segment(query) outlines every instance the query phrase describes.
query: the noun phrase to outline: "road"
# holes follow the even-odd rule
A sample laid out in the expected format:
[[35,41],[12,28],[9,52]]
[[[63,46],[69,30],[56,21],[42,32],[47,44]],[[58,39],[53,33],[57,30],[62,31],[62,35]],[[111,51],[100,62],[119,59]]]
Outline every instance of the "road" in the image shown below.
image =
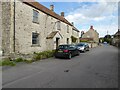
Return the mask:
[[71,60],[65,59],[57,59],[53,57],[48,59],[35,62],[28,64],[21,63],[14,67],[7,68],[3,68],[2,77],[3,80],[2,81],[3,88],[117,88],[118,86],[118,49],[115,47],[107,45],[103,46],[100,46],[96,48],[93,48],[89,51],[85,53],[81,53],[80,56],[73,57]]

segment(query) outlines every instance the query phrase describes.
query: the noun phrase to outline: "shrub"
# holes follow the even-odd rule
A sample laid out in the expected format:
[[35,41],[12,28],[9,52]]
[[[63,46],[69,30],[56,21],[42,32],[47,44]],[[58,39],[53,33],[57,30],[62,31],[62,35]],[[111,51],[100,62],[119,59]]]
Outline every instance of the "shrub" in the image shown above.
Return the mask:
[[32,63],[34,61],[32,60],[24,60],[24,62],[28,63]]
[[15,62],[21,62],[25,61],[21,58],[17,58],[16,60],[15,58]]
[[51,50],[53,51],[45,51],[37,53],[34,53],[33,59],[35,60],[39,60],[49,58],[53,56],[55,51],[56,50]]
[[2,62],[2,64],[0,65],[4,66],[8,65],[9,66],[15,66],[16,65],[15,62],[8,60],[4,60],[0,62]]
[[2,60],[0,60],[0,66],[2,66]]
[[42,59],[42,57],[40,53],[36,53],[33,57],[33,60],[38,60]]

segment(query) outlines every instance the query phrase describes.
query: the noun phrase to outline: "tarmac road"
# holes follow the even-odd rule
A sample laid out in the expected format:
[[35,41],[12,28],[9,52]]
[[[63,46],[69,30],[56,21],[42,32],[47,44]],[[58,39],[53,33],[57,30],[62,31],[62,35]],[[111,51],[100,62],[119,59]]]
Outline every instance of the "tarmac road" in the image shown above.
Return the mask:
[[14,67],[8,67],[10,68],[3,67],[2,76],[2,82],[3,88],[118,88],[118,49],[115,47],[107,45],[103,45],[95,48],[93,48],[89,51],[85,53],[81,53],[80,56],[76,56],[71,59],[72,60],[66,59],[61,59],[51,58],[44,60],[35,62],[31,64],[27,64],[21,63]]

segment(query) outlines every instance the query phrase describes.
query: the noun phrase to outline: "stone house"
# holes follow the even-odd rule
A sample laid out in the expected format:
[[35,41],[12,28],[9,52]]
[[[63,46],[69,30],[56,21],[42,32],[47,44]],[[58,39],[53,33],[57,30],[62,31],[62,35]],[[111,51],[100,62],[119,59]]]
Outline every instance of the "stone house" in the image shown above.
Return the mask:
[[2,2],[2,33],[2,41],[1,48],[3,52],[3,55],[8,55],[16,53],[17,54],[31,54],[35,52],[39,52],[43,51],[56,49],[57,46],[61,44],[70,44],[72,43],[71,36],[75,36],[77,38],[76,42],[78,42],[79,36],[79,31],[68,21],[64,18],[64,12],[61,12],[61,15],[56,14],[54,11],[54,7],[52,4],[49,9],[39,3],[32,0],[34,2],[27,2],[27,0],[16,0],[16,2]]
[[118,31],[113,35],[112,44],[113,45],[119,47],[120,47],[120,29],[118,29]]
[[83,33],[81,39],[80,37],[80,41],[86,42],[90,44],[89,45],[91,48],[94,47],[98,46],[99,42],[99,34],[95,29],[94,31],[93,26],[90,26],[90,29],[85,33]]

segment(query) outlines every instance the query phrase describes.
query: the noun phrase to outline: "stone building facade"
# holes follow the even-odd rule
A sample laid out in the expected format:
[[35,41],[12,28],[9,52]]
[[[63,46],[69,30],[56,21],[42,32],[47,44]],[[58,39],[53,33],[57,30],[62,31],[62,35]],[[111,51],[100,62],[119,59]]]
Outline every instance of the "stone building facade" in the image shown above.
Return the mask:
[[95,29],[94,31],[93,26],[90,26],[90,29],[85,33],[84,33],[80,39],[88,42],[90,46],[90,47],[94,47],[98,46],[99,42],[99,34]]
[[[51,4],[50,9],[47,8],[37,2],[33,1],[34,2],[27,2],[23,0],[15,0],[18,2],[2,2],[2,42],[1,46],[3,53],[3,55],[7,55],[15,53],[20,54],[31,54],[35,52],[39,52],[43,51],[56,49],[57,46],[61,44],[70,44],[72,43],[71,36],[74,35],[78,40],[79,36],[79,32],[77,29],[73,31],[77,34],[76,35],[72,33],[74,26],[64,18],[64,12],[61,13],[61,15],[56,14],[54,11],[54,6],[52,5]],[[22,2],[23,1],[25,2]]]
[[79,30],[77,28],[73,27],[71,39],[72,39],[72,43],[74,44],[79,43]]
[[1,19],[2,15],[2,2],[0,0],[0,56],[2,56],[2,17]]
[[112,45],[116,46],[120,48],[120,29],[118,29],[118,31],[113,35],[112,44]]

